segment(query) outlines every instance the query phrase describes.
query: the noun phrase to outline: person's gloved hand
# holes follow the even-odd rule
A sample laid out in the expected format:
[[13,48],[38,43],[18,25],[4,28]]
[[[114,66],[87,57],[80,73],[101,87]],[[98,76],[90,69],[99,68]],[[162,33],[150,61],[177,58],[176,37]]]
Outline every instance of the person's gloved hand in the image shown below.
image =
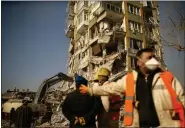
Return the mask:
[[75,117],[75,119],[74,124],[80,123],[79,122],[79,121],[78,117]]
[[82,84],[79,89],[81,91],[79,92],[85,94],[88,93],[88,87]]
[[80,124],[83,126],[86,124],[85,119],[82,117],[80,117],[79,120]]

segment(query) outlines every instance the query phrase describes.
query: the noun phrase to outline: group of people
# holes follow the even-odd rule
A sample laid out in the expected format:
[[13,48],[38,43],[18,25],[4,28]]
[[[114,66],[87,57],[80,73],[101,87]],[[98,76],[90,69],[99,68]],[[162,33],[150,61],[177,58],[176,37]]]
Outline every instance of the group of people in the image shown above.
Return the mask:
[[[22,105],[15,110],[14,108],[11,109],[10,114],[10,128],[13,124],[15,128],[26,128],[35,127],[36,123],[35,121],[39,118],[39,113],[40,112],[36,111],[33,112],[31,107],[28,105],[28,101],[26,100],[24,100]],[[46,108],[47,110],[43,117],[41,121],[41,123],[43,123],[47,122],[51,124],[51,117],[53,113],[51,108],[49,104],[46,104]]]
[[11,109],[10,114],[10,128],[13,123],[15,127],[18,128],[30,128],[31,126],[32,120],[33,122],[32,117],[32,109],[28,106],[28,102],[27,101],[23,101],[23,104],[15,110],[14,108]]
[[[88,85],[88,81],[83,77],[76,74],[75,80],[76,86],[76,90],[75,90],[68,95],[64,101],[62,106],[62,110],[64,115],[70,122],[70,128],[81,127],[94,128],[98,127],[99,128],[118,128],[119,113],[119,109],[121,104],[120,96],[100,96],[102,97],[95,96],[91,96],[87,94],[81,94],[79,88],[81,84],[82,84],[86,86]],[[108,81],[110,75],[110,71],[109,70],[105,68],[101,68],[97,74],[96,75],[96,79],[95,77],[94,84],[95,86],[99,86],[99,83],[103,84],[104,82]]]
[[[65,116],[70,122],[70,128],[78,128],[82,127],[95,128],[118,128],[119,120],[119,111],[120,106],[124,104],[123,114],[124,114],[123,122],[121,127],[185,127],[185,114],[184,110],[185,106],[185,101],[184,97],[185,93],[182,86],[178,80],[172,74],[172,73],[166,70],[162,70],[160,67],[160,63],[157,59],[154,54],[153,49],[146,48],[138,51],[137,56],[137,62],[136,69],[128,72],[125,76],[115,82],[109,82],[108,80],[110,73],[107,69],[103,68],[99,70],[97,80],[90,86],[87,80],[81,76],[77,75],[75,79],[76,85],[76,90],[69,94],[64,101],[62,109]],[[124,102],[120,100],[120,96],[125,96]]]

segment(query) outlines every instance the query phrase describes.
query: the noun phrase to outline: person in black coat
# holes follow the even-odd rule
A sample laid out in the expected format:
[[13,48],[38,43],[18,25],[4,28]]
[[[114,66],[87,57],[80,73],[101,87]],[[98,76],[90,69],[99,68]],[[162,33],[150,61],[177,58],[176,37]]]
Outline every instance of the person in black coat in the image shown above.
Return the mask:
[[29,128],[31,127],[32,119],[32,109],[28,106],[28,102],[26,101],[24,101],[22,106],[18,107],[16,111],[16,116],[15,127],[18,128]]
[[64,101],[62,107],[62,111],[64,115],[70,122],[70,128],[96,128],[96,120],[95,118],[97,114],[99,114],[100,111],[102,106],[101,105],[101,101],[99,97],[92,97],[88,95],[80,93],[79,88],[81,84],[87,85],[87,83],[88,83],[86,79],[78,75],[76,75],[75,80],[76,86],[76,90],[68,94],[68,95]]

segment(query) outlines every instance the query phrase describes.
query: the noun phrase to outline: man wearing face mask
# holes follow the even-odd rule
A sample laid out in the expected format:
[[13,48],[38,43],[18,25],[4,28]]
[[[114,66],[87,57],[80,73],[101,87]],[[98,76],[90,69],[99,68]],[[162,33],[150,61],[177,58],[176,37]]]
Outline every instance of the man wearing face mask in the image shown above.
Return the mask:
[[152,49],[146,48],[138,51],[137,55],[137,69],[130,72],[116,82],[112,82],[106,83],[106,86],[99,86],[88,88],[82,85],[80,89],[82,93],[88,93],[91,95],[99,95],[103,96],[110,95],[125,95],[124,121],[123,126],[127,127],[159,127],[157,126],[164,127],[185,127],[184,108],[185,107],[184,92],[182,87],[178,80],[168,71],[163,71],[159,68],[160,64],[155,57]]

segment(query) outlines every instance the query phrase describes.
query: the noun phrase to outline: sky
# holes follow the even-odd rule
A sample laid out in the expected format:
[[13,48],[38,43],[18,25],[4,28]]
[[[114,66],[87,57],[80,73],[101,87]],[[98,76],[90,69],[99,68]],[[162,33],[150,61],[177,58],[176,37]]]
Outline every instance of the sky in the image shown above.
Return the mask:
[[[168,17],[170,17],[174,21],[177,26],[179,21],[180,16],[178,12],[180,12],[184,18],[185,20],[185,2],[175,2],[177,1],[161,2],[160,0],[159,4],[160,20],[159,26],[160,24],[160,32],[163,38],[165,38],[166,41],[171,42],[174,44],[180,44],[183,46],[185,46],[185,29],[179,31],[177,28],[178,27],[173,27],[172,23],[169,19]],[[174,74],[184,87],[185,83],[185,51],[182,51],[180,52],[173,48],[168,47],[165,45],[163,45],[164,53],[164,59],[168,69],[170,71]]]
[[65,35],[65,25],[67,13],[66,12],[66,8],[67,2],[2,2],[2,43],[1,41],[2,49],[2,91],[5,91],[10,88],[13,89],[16,87],[22,89],[28,89],[36,91],[44,79],[48,78],[60,72],[67,72],[67,62],[69,42],[67,37]]
[[[18,88],[21,89],[25,89],[29,88],[31,90],[36,91],[44,79],[48,78],[60,72],[67,73],[67,64],[69,41],[65,35],[65,31],[66,19],[67,15],[66,10],[67,2],[27,2],[2,2],[2,15],[2,28],[1,44],[2,58],[2,91],[4,92],[8,89]],[[164,46],[164,58],[169,70],[173,72],[175,76],[179,79],[184,86],[184,52],[180,52],[180,53],[173,49]],[[172,29],[171,25],[165,26],[169,20],[167,19],[167,15],[175,15],[173,10],[175,5],[179,7],[180,5],[183,9],[185,2],[181,4],[170,2],[159,2],[160,19],[160,23],[161,33],[167,40],[173,40],[171,35],[167,34]],[[185,43],[184,36],[184,31],[177,34],[179,41],[183,44]],[[172,13],[168,12],[172,11]]]

